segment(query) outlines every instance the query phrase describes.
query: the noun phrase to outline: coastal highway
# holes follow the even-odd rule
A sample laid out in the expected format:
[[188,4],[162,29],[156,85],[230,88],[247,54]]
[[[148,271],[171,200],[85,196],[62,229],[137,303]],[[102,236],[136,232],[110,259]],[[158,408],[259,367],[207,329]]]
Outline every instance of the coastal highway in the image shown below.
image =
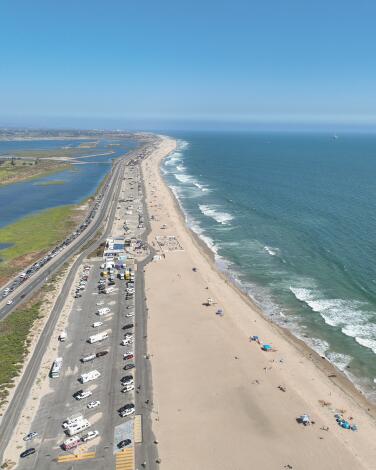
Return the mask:
[[33,293],[43,285],[48,279],[52,275],[58,271],[72,256],[80,251],[95,235],[108,214],[109,207],[114,198],[114,192],[119,180],[119,175],[123,175],[125,162],[137,156],[142,149],[137,149],[127,154],[116,161],[113,166],[104,184],[108,185],[94,218],[88,226],[73,242],[26,281],[19,286],[12,294],[13,303],[10,305],[5,304],[8,299],[0,301],[0,320],[4,319],[7,315],[23,302],[31,297]]
[[[128,154],[116,162],[108,181],[108,187],[94,219],[86,231],[61,253],[61,257],[52,260],[50,264],[32,277],[30,281],[21,286],[17,294],[18,303],[30,297],[34,291],[42,286],[46,279],[64,265],[70,257],[85,247],[96,234],[102,223],[106,220],[106,226],[100,240],[95,241],[85,248],[76,261],[70,271],[33,353],[8,407],[0,422],[0,463],[3,459],[3,454],[18,420],[21,412],[41,363],[42,359],[66,298],[69,294],[76,273],[83,260],[110,232],[114,218],[126,161],[136,156],[141,150]],[[10,312],[6,310],[1,312],[2,318]]]

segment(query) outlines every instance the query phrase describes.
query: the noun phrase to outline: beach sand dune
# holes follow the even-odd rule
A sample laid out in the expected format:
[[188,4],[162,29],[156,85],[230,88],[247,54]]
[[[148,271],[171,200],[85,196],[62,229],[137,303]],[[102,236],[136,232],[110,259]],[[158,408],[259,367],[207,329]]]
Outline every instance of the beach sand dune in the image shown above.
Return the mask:
[[[188,229],[172,195],[162,180],[159,170],[160,160],[174,149],[175,141],[164,138],[152,156],[142,163],[150,215],[155,215],[149,240],[157,249],[156,236],[176,236],[184,251],[165,251],[161,258],[146,267],[146,294],[149,311],[148,330],[148,345],[152,363],[153,383],[153,430],[157,438],[162,470],[243,470],[252,468],[275,469],[291,468],[300,470],[367,469],[375,468],[376,456],[375,422],[362,399],[345,382],[339,381],[339,387],[328,378],[329,366],[318,367],[310,356],[317,359],[316,355],[294,341],[269,321],[217,271],[209,256]],[[353,418],[360,430],[354,432],[340,428],[334,418],[336,408],[346,410],[344,416]],[[274,348],[275,352],[263,352],[259,343],[248,341],[251,335],[257,335]],[[306,427],[297,423],[296,418],[307,412],[315,423]],[[210,307],[203,305],[209,297],[216,303]],[[218,307],[224,310],[223,317],[216,314]]]

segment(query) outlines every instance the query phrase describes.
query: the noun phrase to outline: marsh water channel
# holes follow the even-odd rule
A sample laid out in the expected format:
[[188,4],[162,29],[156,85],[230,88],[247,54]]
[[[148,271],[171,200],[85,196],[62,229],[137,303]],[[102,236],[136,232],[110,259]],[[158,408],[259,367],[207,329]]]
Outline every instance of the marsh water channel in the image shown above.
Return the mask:
[[138,142],[127,139],[106,140],[101,138],[95,148],[79,149],[81,141],[73,140],[58,140],[16,141],[12,142],[8,141],[0,142],[0,156],[19,151],[49,150],[67,148],[76,148],[85,154],[78,157],[78,163],[73,163],[71,168],[51,175],[27,181],[0,186],[0,227],[4,227],[24,217],[46,209],[64,205],[77,204],[95,193],[98,186],[110,169],[113,160],[135,148]]

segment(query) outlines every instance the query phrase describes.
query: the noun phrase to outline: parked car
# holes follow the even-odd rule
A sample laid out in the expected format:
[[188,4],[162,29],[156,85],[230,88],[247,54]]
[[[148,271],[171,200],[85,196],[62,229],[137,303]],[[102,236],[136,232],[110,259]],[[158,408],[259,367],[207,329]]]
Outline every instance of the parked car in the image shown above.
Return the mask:
[[92,409],[98,407],[100,405],[100,401],[96,400],[98,401],[93,401],[88,404],[87,407],[88,409]]
[[73,396],[76,400],[80,400],[88,397],[92,395],[92,392],[88,390],[88,391],[79,390],[79,391],[74,393]]
[[28,456],[33,454],[37,451],[36,450],[35,448],[30,448],[26,450],[21,453],[20,456],[22,458],[28,457]]
[[131,391],[134,390],[135,386],[134,388],[134,383],[127,383],[121,391],[122,393],[126,393]]
[[124,370],[129,370],[134,368],[136,366],[132,363],[128,364],[127,363],[124,367]]
[[129,416],[135,412],[135,408],[134,404],[127,404],[119,409],[119,413],[121,417],[124,417]]
[[38,433],[36,432],[31,432],[27,434],[23,439],[24,441],[28,441],[33,439],[34,438],[38,436]]
[[107,353],[108,355],[108,351],[106,350],[102,351],[100,351],[96,353],[96,357],[101,357],[106,355]]
[[84,442],[86,442],[93,439],[99,435],[99,433],[96,429],[95,431],[90,431],[85,435],[81,437],[81,440]]
[[131,439],[126,439],[121,441],[117,444],[117,446],[120,450],[121,449],[131,444]]
[[130,383],[134,383],[134,380],[132,375],[127,375],[129,376],[124,376],[120,381],[123,385],[130,384]]

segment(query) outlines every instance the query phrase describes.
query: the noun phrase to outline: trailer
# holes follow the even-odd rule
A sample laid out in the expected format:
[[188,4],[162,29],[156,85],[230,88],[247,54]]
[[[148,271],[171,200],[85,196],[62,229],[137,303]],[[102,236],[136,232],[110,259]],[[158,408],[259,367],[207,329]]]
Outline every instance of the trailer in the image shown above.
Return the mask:
[[88,342],[91,344],[102,341],[108,338],[109,336],[108,332],[104,332],[100,333],[93,335],[89,337]]
[[99,371],[95,370],[94,370],[87,373],[82,374],[79,379],[79,381],[83,384],[96,379],[101,375]]
[[60,357],[58,358],[56,358],[52,365],[50,373],[50,377],[53,378],[58,378],[60,375],[60,371],[61,373],[63,359]]

